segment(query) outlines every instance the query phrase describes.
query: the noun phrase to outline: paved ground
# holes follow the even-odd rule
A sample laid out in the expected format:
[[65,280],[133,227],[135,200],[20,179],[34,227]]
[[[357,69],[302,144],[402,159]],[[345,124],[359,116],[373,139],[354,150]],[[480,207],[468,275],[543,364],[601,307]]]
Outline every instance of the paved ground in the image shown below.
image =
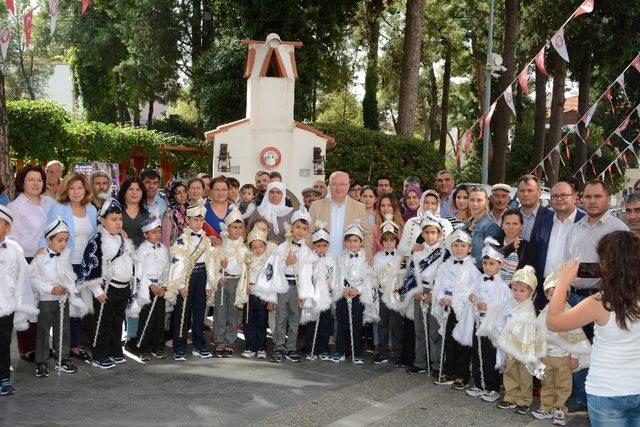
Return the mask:
[[[18,361],[15,353],[13,378],[17,393],[13,396],[0,399],[0,425],[282,425],[322,425],[353,426],[366,425],[539,426],[552,425],[533,418],[499,410],[494,406],[469,397],[462,392],[433,385],[425,375],[412,376],[390,365],[377,366],[370,363],[370,353],[364,366],[354,366],[349,362],[338,364],[317,361],[278,365],[254,359],[250,361],[239,358],[198,360],[191,358],[186,362],[178,363],[168,360],[142,364],[134,358],[111,370],[100,370],[87,365],[81,366],[78,373],[59,377],[53,373],[49,378],[39,379],[33,375],[33,364]],[[568,426],[587,426],[586,416],[569,419]]]

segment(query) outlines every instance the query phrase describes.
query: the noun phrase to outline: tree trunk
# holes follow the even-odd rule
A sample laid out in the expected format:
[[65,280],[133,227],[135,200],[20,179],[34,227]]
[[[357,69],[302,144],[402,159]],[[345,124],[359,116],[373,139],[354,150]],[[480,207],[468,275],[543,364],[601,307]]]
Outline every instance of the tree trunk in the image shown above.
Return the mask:
[[154,96],[151,96],[148,102],[149,102],[148,112],[147,119],[147,123],[146,125],[147,129],[151,129],[153,124],[154,106],[155,100]]
[[[580,64],[578,106],[578,119],[586,113],[590,107],[589,93],[592,71],[592,58],[591,53],[586,53]],[[577,172],[579,167],[586,162],[588,154],[588,146],[577,139],[573,159],[574,170]],[[587,141],[586,136],[587,132],[583,122],[578,122],[578,132],[583,141]],[[576,173],[576,177],[584,183],[584,175]]]
[[429,80],[430,102],[431,107],[428,119],[429,133],[429,140],[432,145],[434,144],[437,132],[438,101],[437,82],[433,63],[429,68]]
[[121,89],[120,90],[121,77],[119,72],[114,72],[114,83],[116,95],[116,106],[118,118],[118,124],[123,125],[126,123],[128,114],[127,115],[127,110],[125,102],[122,98]]
[[534,136],[534,143],[532,155],[532,164],[537,166],[544,156],[545,146],[546,116],[546,89],[547,77],[536,68],[535,75],[535,113]]
[[[552,93],[549,135],[547,147],[547,152],[552,149],[561,140],[565,99],[564,94],[565,88],[566,62],[555,52],[554,57],[553,90]],[[559,155],[559,151],[554,150],[551,155],[551,162],[547,162],[546,166],[546,174],[548,178],[547,186],[550,187],[556,183],[559,175],[560,160]]]
[[6,101],[5,84],[4,75],[0,69],[0,177],[6,188],[5,192],[10,199],[13,199],[14,189],[14,175],[11,164],[10,159],[9,139]]
[[424,0],[408,0],[407,3],[405,23],[405,33],[403,45],[403,54],[399,96],[398,117],[398,122],[397,133],[402,136],[409,137],[413,136],[415,129],[416,113],[421,50],[424,6]]
[[[493,155],[491,161],[489,183],[505,182],[506,162],[508,144],[508,133],[511,121],[512,112],[503,99],[497,103],[495,114],[493,117]],[[518,15],[518,0],[505,0],[505,25],[503,43],[503,66],[507,69],[501,75],[499,81],[499,93],[503,93],[513,80],[515,64],[515,56],[517,37]]]
[[451,69],[451,47],[447,45],[445,56],[445,60],[443,78],[443,83],[441,107],[441,118],[440,135],[439,152],[443,157],[446,153],[446,149],[448,130],[448,126],[447,122],[448,118],[448,107],[450,87]]
[[202,0],[192,0],[191,32],[193,45],[192,48],[192,64],[195,64],[200,57],[203,52],[202,47]]
[[365,94],[362,102],[363,110],[363,123],[365,128],[376,130],[380,130],[377,96],[378,74],[378,53],[380,29],[379,15],[367,10],[368,22],[368,42],[367,65],[365,79]]
[[480,110],[484,112],[483,109],[483,102],[485,90],[484,81],[484,60],[480,58],[480,53],[477,46],[477,40],[474,35],[471,39],[471,43],[473,62],[477,77],[476,83],[478,95],[478,99],[480,100]]

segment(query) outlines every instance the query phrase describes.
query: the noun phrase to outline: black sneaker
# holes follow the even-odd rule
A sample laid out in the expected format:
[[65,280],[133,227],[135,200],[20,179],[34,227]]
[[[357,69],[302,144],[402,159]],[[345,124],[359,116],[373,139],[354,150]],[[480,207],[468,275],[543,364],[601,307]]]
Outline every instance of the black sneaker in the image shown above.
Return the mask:
[[400,358],[396,358],[394,361],[394,363],[395,367],[400,368],[404,366],[401,359]]
[[7,396],[11,395],[15,393],[15,388],[13,387],[9,378],[4,379],[0,380],[0,396]]
[[530,406],[522,405],[517,405],[515,408],[515,412],[519,414],[524,415],[528,413],[530,408],[528,407]]
[[70,360],[63,359],[60,365],[59,366],[56,362],[56,369],[58,369],[65,373],[73,373],[77,372],[78,368],[69,361]]
[[501,400],[497,405],[498,408],[500,409],[507,410],[516,408],[516,406],[514,403],[506,401],[507,400]]
[[36,365],[35,376],[38,378],[49,377],[49,374],[48,367],[46,363],[40,363]]
[[426,373],[426,369],[414,366],[408,368],[406,372],[413,375],[418,374]]
[[388,362],[388,358],[389,357],[378,354],[374,359],[373,362],[375,364],[381,364],[386,363]]
[[579,413],[583,413],[587,411],[587,405],[584,403],[573,398],[572,398],[567,401],[567,403],[568,413],[575,414]]
[[454,379],[444,374],[439,377],[436,377],[436,379],[434,379],[434,384],[439,385],[450,385],[454,383]]
[[91,358],[88,353],[82,350],[80,350],[78,354],[77,354],[72,351],[70,351],[69,356],[71,358],[75,358],[84,361],[89,361],[92,359]]
[[461,379],[458,379],[453,383],[452,388],[453,388],[457,390],[463,390],[467,388],[468,388],[468,383]]
[[282,352],[280,351],[274,351],[271,357],[270,361],[274,363],[282,363],[284,357]]
[[294,351],[288,351],[287,353],[286,351],[285,358],[288,360],[295,363],[295,362],[299,362],[301,361],[301,357]]

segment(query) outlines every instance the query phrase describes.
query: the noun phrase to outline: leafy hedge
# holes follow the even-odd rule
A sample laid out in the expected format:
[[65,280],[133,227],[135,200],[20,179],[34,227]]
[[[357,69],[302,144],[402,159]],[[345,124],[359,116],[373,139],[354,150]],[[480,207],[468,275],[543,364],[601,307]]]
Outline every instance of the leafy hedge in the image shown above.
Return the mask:
[[444,168],[444,160],[432,146],[420,139],[401,137],[345,124],[336,124],[318,123],[313,126],[336,139],[337,145],[327,151],[326,176],[337,170],[344,170],[349,172],[351,177],[365,183],[375,183],[376,178],[381,175],[386,175],[390,176],[395,193],[399,194],[403,186],[404,177],[412,175],[419,177],[423,187],[432,185],[435,176],[438,171]]
[[52,159],[56,159],[67,165],[76,162],[90,161],[109,162],[118,162],[131,159],[134,147],[144,147],[147,167],[157,167],[164,153],[172,159],[178,172],[189,170],[199,171],[208,170],[211,162],[210,156],[197,153],[162,151],[162,146],[185,146],[203,148],[209,148],[205,141],[157,131],[105,123],[74,120],[60,104],[42,100],[21,100],[7,102],[7,110],[9,126],[9,137],[12,157],[29,162],[32,158],[41,163]]
[[[38,100],[34,101],[21,100],[7,102],[10,141],[12,158],[28,161],[34,159],[40,163],[56,158],[67,166],[74,162],[92,161],[115,162],[131,159],[134,147],[144,147],[147,167],[158,167],[163,153],[161,147],[166,145],[197,147],[207,149],[211,147],[204,141],[175,134],[98,122],[90,122],[72,119],[61,105],[48,101]],[[389,175],[396,190],[401,190],[404,177],[411,175],[418,176],[424,185],[430,185],[437,171],[443,168],[444,161],[433,147],[419,139],[409,139],[366,129],[351,125],[318,123],[315,127],[334,137],[337,142],[336,146],[328,150],[326,164],[326,176],[336,170],[347,170],[352,178],[372,184],[379,175]],[[164,152],[172,159],[178,172],[209,170],[212,156],[186,152]]]

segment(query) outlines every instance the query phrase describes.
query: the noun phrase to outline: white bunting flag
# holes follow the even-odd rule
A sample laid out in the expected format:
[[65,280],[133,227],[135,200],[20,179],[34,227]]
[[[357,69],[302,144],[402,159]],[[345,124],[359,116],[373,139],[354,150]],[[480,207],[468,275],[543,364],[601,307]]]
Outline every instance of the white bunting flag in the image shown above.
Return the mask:
[[50,25],[50,28],[51,34],[55,33],[56,26],[58,14],[58,6],[59,0],[49,0]]
[[616,80],[616,81],[621,87],[623,93],[626,99],[628,100],[628,97],[626,93],[625,82],[624,77],[624,73],[622,73]]
[[511,85],[509,85],[504,92],[503,97],[506,103],[511,110],[514,116],[516,115],[516,112],[513,97],[513,93]]
[[594,155],[598,157],[602,157],[602,152],[601,148],[598,148],[594,154]]
[[567,62],[569,62],[569,58],[565,40],[564,35],[564,29],[562,26],[551,39],[551,43],[559,55]]
[[2,31],[2,33],[0,39],[0,43],[3,59],[4,60],[6,60],[6,56],[9,43],[11,34],[10,29],[9,27],[5,27]]
[[585,127],[585,128],[589,126],[590,121],[591,121],[594,114],[596,110],[597,106],[598,103],[596,102],[587,112],[584,117],[583,120]]
[[614,132],[617,135],[621,137],[622,137],[622,134],[621,134],[627,127],[629,123],[630,116],[627,116],[623,121],[616,129]]

